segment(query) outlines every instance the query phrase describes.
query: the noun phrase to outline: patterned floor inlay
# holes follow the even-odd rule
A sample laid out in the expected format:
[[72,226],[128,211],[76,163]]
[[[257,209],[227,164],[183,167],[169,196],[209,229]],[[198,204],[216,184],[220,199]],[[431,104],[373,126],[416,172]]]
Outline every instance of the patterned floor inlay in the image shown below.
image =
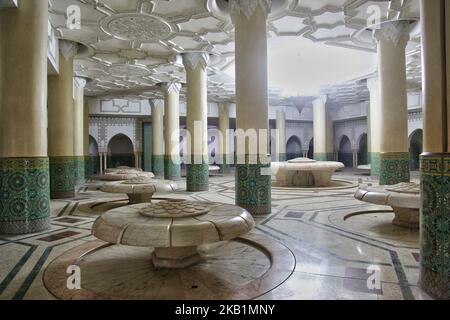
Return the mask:
[[[253,234],[261,234],[286,246],[295,257],[295,270],[289,278],[264,292],[258,299],[431,299],[418,286],[420,252],[418,233],[391,225],[393,213],[374,213],[355,216],[345,220],[345,216],[360,211],[380,210],[380,206],[373,206],[354,199],[355,186],[347,189],[319,190],[297,190],[273,188],[272,193],[272,214],[255,218],[257,226]],[[38,234],[20,235],[0,235],[0,299],[56,299],[43,284],[43,274],[50,262],[73,249],[96,240],[90,233],[92,224],[102,210],[83,211],[89,204],[127,198],[108,195],[97,190],[99,182],[79,188],[75,199],[51,201],[52,229]],[[206,192],[187,193],[183,191],[168,195],[154,195],[160,197],[198,201],[211,201],[234,204],[235,191],[234,176],[230,174],[222,177],[210,177],[210,190]],[[336,174],[333,179],[350,181],[356,186],[360,177],[366,185],[371,182],[376,186],[377,182],[345,171]],[[185,282],[184,293],[197,290],[203,297],[208,282],[201,282]],[[373,270],[377,270],[379,286],[367,285]],[[233,250],[227,250],[224,246],[222,257],[232,257]],[[171,286],[167,284],[161,287],[160,295]],[[259,276],[249,269],[248,278]],[[247,298],[259,296],[250,293]],[[228,273],[234,268],[229,265]],[[231,277],[229,281],[234,282],[235,278]],[[63,269],[66,280],[68,275]],[[114,295],[120,295],[120,289]],[[194,290],[193,286],[200,287]]]

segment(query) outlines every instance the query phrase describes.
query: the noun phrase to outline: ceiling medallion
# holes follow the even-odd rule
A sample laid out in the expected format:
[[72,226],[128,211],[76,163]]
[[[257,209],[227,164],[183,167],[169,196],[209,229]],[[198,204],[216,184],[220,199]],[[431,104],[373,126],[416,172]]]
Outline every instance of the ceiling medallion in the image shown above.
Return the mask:
[[158,16],[139,13],[123,13],[107,17],[101,21],[101,27],[104,32],[120,40],[146,42],[153,42],[169,38],[172,32],[171,25]]

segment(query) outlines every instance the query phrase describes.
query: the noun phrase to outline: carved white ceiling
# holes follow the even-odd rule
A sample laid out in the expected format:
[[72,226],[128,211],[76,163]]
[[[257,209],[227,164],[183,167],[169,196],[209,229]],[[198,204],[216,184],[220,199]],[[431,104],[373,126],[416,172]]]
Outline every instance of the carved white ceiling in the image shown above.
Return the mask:
[[[71,40],[82,44],[84,48],[75,61],[75,72],[77,76],[91,79],[86,88],[86,94],[90,96],[130,96],[138,98],[162,97],[157,84],[164,82],[174,81],[185,82],[184,68],[178,55],[183,52],[196,51],[205,51],[211,54],[211,62],[208,68],[208,83],[209,99],[214,101],[234,100],[234,80],[225,71],[234,65],[234,28],[228,13],[226,0],[50,0],[50,20],[60,38]],[[314,42],[321,42],[329,45],[374,52],[377,48],[369,30],[365,30],[369,16],[368,7],[375,4],[381,9],[382,19],[418,19],[419,15],[418,0],[371,1],[367,0],[273,0],[273,9],[268,23],[269,37],[290,36],[307,38]],[[415,29],[407,49],[407,68],[410,87],[419,86],[421,76],[420,53],[420,32]],[[78,5],[81,9],[81,30],[71,30],[66,27],[66,12],[69,5]]]

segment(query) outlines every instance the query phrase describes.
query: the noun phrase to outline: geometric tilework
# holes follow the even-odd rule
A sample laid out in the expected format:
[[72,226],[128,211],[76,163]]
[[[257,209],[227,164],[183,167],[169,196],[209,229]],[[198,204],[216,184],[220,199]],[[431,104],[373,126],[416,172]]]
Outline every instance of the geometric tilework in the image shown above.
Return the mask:
[[380,170],[379,185],[394,185],[403,182],[410,182],[410,175],[409,152],[390,152],[388,153],[380,153]]
[[164,155],[152,155],[152,171],[156,177],[163,177],[164,175]]
[[173,157],[176,157],[171,155],[166,155],[164,158],[164,178],[168,180],[179,180],[181,177],[181,171],[179,155],[178,159],[174,159],[177,161],[173,161]]
[[201,164],[188,164],[187,167],[186,176],[187,190],[188,192],[207,191],[209,190],[209,164],[205,162]]
[[37,232],[48,229],[50,225],[49,169],[49,160],[45,157],[40,158],[4,158],[0,159],[0,233],[21,234]]
[[378,177],[380,173],[380,153],[370,152],[368,155],[371,168],[371,176],[376,177]]
[[56,157],[50,157],[50,194],[52,199],[56,199],[71,198],[75,196],[75,157],[71,156],[58,156]]
[[85,183],[85,157],[83,156],[76,156],[74,157],[75,169],[74,173],[75,175],[75,183],[76,185],[80,185]]
[[271,175],[261,175],[261,169],[265,168],[270,170],[270,163],[268,164],[238,164],[236,167],[235,179],[236,187],[235,193],[236,201],[236,205],[237,205],[245,209],[254,215],[267,214],[271,213]]
[[422,288],[429,294],[440,299],[450,299],[450,284],[449,280],[450,270],[450,154],[425,154],[421,156],[421,176],[422,200],[421,223],[421,254],[420,283]]

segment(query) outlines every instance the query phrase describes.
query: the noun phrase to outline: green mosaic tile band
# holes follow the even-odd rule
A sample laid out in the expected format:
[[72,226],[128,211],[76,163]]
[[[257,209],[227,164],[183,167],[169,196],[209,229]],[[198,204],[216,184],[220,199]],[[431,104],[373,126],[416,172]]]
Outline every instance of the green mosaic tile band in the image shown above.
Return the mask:
[[75,158],[74,156],[75,169],[75,173],[74,171],[75,177],[75,184],[77,185],[81,185],[85,183],[85,157],[83,156],[76,156]]
[[261,170],[263,168],[270,171],[270,164],[238,164],[236,167],[236,205],[240,206],[255,215],[266,214],[271,214],[271,175],[262,175]]
[[180,161],[179,157],[177,157],[174,162],[173,156],[167,155],[164,159],[164,178],[168,180],[179,180],[181,177],[181,172]]
[[450,154],[430,155],[421,155],[421,177],[422,199],[421,224],[421,247],[420,278],[419,283],[422,289],[432,296],[439,299],[450,299],[450,285],[449,281],[450,269]]
[[50,195],[52,199],[56,199],[71,198],[75,196],[75,156],[60,156],[58,157],[50,157]]
[[319,161],[335,161],[335,157],[334,153],[314,153],[314,160]]
[[396,153],[380,153],[380,162],[379,185],[394,185],[403,182],[410,182],[410,176],[409,153],[407,152],[400,152]]
[[205,191],[209,191],[209,166],[207,162],[202,164],[187,164],[187,171],[186,175],[187,179],[187,192]]
[[378,177],[380,174],[380,153],[376,153],[373,152],[369,153],[368,154],[368,160],[370,164],[371,168],[371,176]]
[[152,155],[152,171],[156,177],[163,177],[164,175],[164,155]]
[[0,233],[11,234],[22,234],[39,232],[50,228],[50,224],[49,163],[49,159],[45,157],[41,158],[4,158],[0,159]]
[[287,156],[286,153],[279,153],[278,156],[278,161],[283,162],[287,160]]

